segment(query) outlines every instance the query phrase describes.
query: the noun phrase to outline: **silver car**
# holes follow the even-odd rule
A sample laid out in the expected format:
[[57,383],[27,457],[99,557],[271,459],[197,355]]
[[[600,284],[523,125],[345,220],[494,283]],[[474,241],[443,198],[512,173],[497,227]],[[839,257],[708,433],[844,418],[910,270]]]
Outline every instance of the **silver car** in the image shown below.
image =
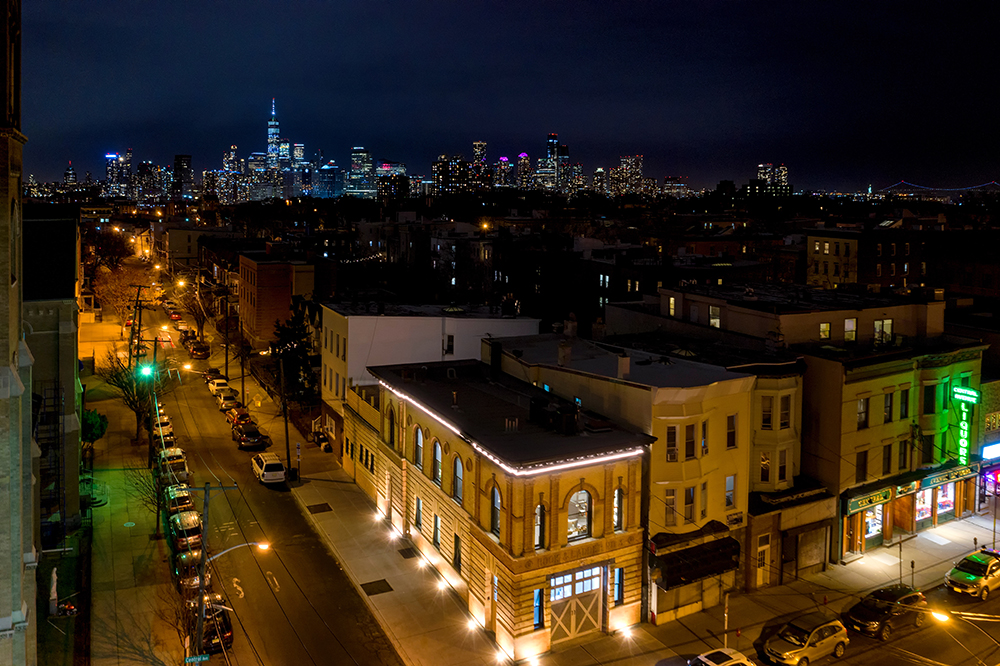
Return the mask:
[[765,642],[764,651],[767,658],[774,663],[790,666],[807,666],[812,661],[817,660],[831,654],[838,658],[843,656],[849,641],[846,629],[838,617],[831,612],[823,611],[815,611],[799,617],[783,625],[779,631]]

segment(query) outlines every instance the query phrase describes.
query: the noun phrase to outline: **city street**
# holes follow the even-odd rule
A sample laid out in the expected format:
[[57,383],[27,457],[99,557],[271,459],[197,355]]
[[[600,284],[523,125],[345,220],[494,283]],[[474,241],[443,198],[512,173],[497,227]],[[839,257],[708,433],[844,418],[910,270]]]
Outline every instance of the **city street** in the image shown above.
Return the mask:
[[[222,348],[214,344],[212,358],[192,361],[162,308],[156,307],[143,312],[144,340],[156,335],[161,339],[156,358],[163,359],[172,373],[180,372],[182,383],[159,401],[172,419],[178,445],[187,453],[194,488],[233,486],[237,488],[212,491],[207,539],[209,555],[237,546],[211,563],[213,590],[223,593],[233,611],[234,641],[228,656],[230,664],[399,664],[393,648],[364,602],[299,507],[286,484],[262,485],[253,477],[249,462],[254,451],[240,451],[232,440],[230,427],[199,373],[208,367],[223,367]],[[269,449],[285,460],[284,427],[277,407],[248,375],[245,383],[251,414],[273,441]],[[239,363],[230,361],[230,383],[240,390]],[[266,542],[272,546],[266,551],[237,547],[246,542]],[[310,463],[316,472],[316,461],[328,461],[330,469],[336,467],[332,456],[323,456]],[[292,428],[292,455],[294,460],[296,440],[307,446]],[[170,580],[167,565],[162,568],[163,580]],[[195,502],[201,511],[203,492]],[[190,371],[182,366],[192,363]]]

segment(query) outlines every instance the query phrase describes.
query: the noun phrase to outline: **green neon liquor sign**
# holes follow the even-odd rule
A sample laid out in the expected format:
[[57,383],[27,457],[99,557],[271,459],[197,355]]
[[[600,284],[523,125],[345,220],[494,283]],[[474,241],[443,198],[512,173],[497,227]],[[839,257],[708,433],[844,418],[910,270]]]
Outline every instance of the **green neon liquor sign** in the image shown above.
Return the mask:
[[956,385],[953,389],[952,399],[956,402],[959,420],[958,454],[959,464],[964,465],[968,464],[971,436],[971,425],[975,405],[979,403],[980,391],[970,388]]

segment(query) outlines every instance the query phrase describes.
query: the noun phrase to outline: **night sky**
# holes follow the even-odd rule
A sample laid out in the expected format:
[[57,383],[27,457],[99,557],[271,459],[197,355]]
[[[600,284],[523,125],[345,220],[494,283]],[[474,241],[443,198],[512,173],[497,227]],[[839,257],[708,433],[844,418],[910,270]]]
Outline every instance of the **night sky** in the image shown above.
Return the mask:
[[785,162],[794,188],[880,188],[902,180],[940,187],[960,187],[998,179],[997,3],[710,2],[632,1],[388,1],[183,2],[89,0],[85,2],[23,0],[23,129],[29,140],[24,152],[25,171],[44,181],[60,179],[69,159],[82,179],[86,170],[103,179],[103,154],[133,148],[134,160],[169,165],[175,153],[191,153],[196,171],[220,168],[223,152],[236,143],[240,157],[264,150],[272,96],[276,99],[282,136],[345,167],[352,145],[369,147],[375,158],[405,162],[410,173],[430,174],[430,163],[441,153],[472,155],[471,141],[487,140],[489,161],[526,152],[534,159],[543,155],[546,135],[554,131],[589,175],[596,166],[612,167],[623,154],[644,154],[646,176],[687,175],[693,188],[712,187],[722,178],[746,183],[759,161]]

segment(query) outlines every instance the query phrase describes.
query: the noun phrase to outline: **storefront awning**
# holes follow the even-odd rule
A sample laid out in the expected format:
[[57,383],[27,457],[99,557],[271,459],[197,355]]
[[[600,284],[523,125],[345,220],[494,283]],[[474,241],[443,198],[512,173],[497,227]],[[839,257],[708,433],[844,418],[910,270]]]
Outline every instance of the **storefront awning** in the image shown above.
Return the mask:
[[731,571],[738,567],[741,548],[740,542],[730,536],[684,549],[650,556],[651,566],[659,571],[660,575],[656,583],[662,589],[666,590]]

